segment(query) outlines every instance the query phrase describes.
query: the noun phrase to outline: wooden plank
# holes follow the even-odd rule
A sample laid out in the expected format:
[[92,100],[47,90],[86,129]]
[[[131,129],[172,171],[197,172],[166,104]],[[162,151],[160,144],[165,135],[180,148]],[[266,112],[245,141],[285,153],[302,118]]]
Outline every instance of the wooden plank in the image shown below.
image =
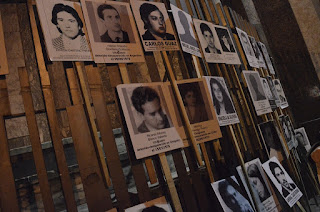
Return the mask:
[[36,118],[34,111],[32,97],[27,72],[25,68],[19,68],[19,73],[21,88],[21,92],[25,109],[26,116],[27,120],[31,143],[33,156],[36,167],[37,174],[40,186],[40,190],[45,210],[48,211],[54,211],[54,205],[51,193],[50,185],[49,183],[43,155]]
[[71,129],[73,141],[79,167],[79,170],[83,184],[84,190],[89,211],[104,211],[108,210],[112,208],[112,204],[109,192],[104,182],[103,176],[100,171],[99,164],[88,124],[84,109],[82,105],[77,105],[73,106],[67,107],[67,112]]
[[10,159],[8,143],[6,136],[5,124],[4,121],[3,116],[0,115],[0,174],[0,188],[0,208],[4,211],[19,211],[19,206],[16,193],[15,181],[13,180],[15,179],[12,171],[12,167]]
[[227,25],[230,26],[231,29],[235,28],[234,27],[234,25],[231,14],[230,13],[228,6],[224,5],[223,8],[227,18]]
[[4,35],[2,23],[1,12],[0,15],[0,75],[2,75],[9,74],[9,70],[8,66],[7,55],[6,51]]
[[7,83],[5,79],[5,78],[0,79],[0,115],[7,116],[5,115],[10,115],[11,113],[10,109],[10,105],[8,95],[7,87]]
[[97,68],[93,68],[89,66],[90,67],[86,67],[86,71],[87,75],[94,107],[96,114],[100,114],[97,117],[97,122],[99,127],[104,149],[109,169],[112,182],[115,192],[116,197],[119,204],[119,209],[121,211],[131,206],[130,198],[128,192],[128,186],[127,188],[125,177],[123,173],[122,168],[114,136],[109,115],[107,111],[107,106],[103,95],[102,84],[101,78]]
[[78,82],[77,77],[73,68],[67,68],[66,71],[69,84],[70,94],[71,92],[72,103],[75,104],[83,104],[83,99],[82,99],[80,87]]

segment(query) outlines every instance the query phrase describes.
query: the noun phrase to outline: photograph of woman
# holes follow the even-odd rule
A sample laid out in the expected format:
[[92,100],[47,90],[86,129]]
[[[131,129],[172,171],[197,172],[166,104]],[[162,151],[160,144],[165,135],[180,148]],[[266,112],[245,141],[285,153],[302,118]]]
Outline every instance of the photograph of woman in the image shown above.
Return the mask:
[[266,185],[265,181],[262,176],[262,174],[259,169],[258,165],[254,163],[252,163],[247,167],[247,171],[249,179],[253,188],[257,193],[261,202],[263,202],[270,197],[270,193]]
[[180,92],[190,123],[191,124],[202,122],[208,120],[208,116],[203,100],[200,90],[199,85],[196,81],[195,83],[188,83],[180,84],[178,85]]

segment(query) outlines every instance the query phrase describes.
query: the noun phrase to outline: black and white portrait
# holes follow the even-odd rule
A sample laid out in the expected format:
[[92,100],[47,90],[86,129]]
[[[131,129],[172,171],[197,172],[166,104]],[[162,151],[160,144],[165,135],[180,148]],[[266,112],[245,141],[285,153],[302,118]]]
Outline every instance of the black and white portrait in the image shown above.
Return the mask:
[[277,106],[280,106],[280,102],[279,97],[276,90],[275,86],[271,77],[272,76],[267,76],[266,78],[270,89],[273,97],[275,100]]
[[254,211],[248,200],[246,199],[244,194],[235,178],[236,177],[229,177],[229,178],[218,181],[211,184],[218,199],[222,207],[225,212],[254,212]]
[[295,136],[298,143],[298,145],[299,145],[305,148],[307,152],[311,149],[310,141],[309,140],[306,132],[304,127],[300,127],[302,128],[295,129]]
[[258,125],[259,126],[259,130],[261,134],[264,144],[264,146],[266,150],[269,157],[269,158],[276,157],[277,157],[278,160],[281,161],[284,159],[283,152],[283,145],[280,139],[279,133],[278,132],[275,126],[273,121],[269,121]]
[[239,57],[236,51],[235,46],[233,42],[228,28],[227,27],[219,26],[215,26],[215,29],[219,39],[221,46],[225,59],[225,63],[230,64],[241,64]]
[[283,167],[277,159],[277,158],[273,157],[262,165],[266,173],[269,177],[280,193],[289,205],[291,207],[299,200],[302,195],[301,191],[299,189],[296,185]]
[[272,64],[271,60],[266,47],[263,43],[259,42],[257,42],[263,54],[265,61],[270,72],[270,73],[274,75],[275,73],[274,68]]
[[236,28],[241,44],[244,52],[247,58],[248,62],[251,67],[259,68],[259,64],[253,49],[248,36],[246,32],[238,28]]
[[52,61],[75,61],[92,60],[90,50],[85,33],[85,27],[81,9],[80,5],[81,4],[67,1],[54,1],[46,2],[42,0],[38,0],[36,1],[40,19],[41,24],[45,38],[47,48],[49,56]]
[[225,61],[224,55],[221,46],[218,36],[215,29],[216,24],[215,26],[213,23],[197,19],[193,19],[194,21],[195,28],[200,42],[204,55],[207,62],[218,63],[224,63]]
[[212,99],[215,110],[218,118],[219,124],[221,126],[225,126],[231,124],[238,123],[239,121],[238,117],[229,93],[225,82],[223,78],[221,77],[204,77],[206,80]]
[[169,203],[166,201],[165,197],[162,197],[155,199],[138,205],[125,209],[125,212],[173,212],[171,207]]
[[255,109],[258,115],[261,115],[267,113],[272,112],[272,110],[269,102],[263,89],[263,86],[260,77],[259,73],[255,71],[243,71],[243,74],[245,78],[251,97],[252,98]]
[[273,94],[272,93],[271,88],[270,90],[269,84],[266,78],[260,78],[262,83],[264,92],[265,92],[266,96],[269,101],[270,105],[273,110],[277,108],[276,101],[276,100]]
[[284,92],[281,84],[279,79],[275,79],[274,78],[273,83],[275,87],[276,92],[279,98],[280,103],[280,107],[283,109],[289,106],[287,100],[287,99]]
[[259,48],[257,43],[254,37],[250,36],[248,36],[250,40],[252,47],[254,51],[255,56],[258,62],[260,68],[264,68],[266,69],[267,67],[263,58],[263,55]]
[[144,62],[143,50],[139,41],[139,37],[129,3],[112,1],[94,0],[81,0],[85,19],[87,23],[88,34],[90,39],[93,52],[94,59],[96,63],[119,63]]
[[[171,98],[165,97],[162,83],[150,83],[148,84],[136,84],[118,85],[117,89],[131,139],[137,158],[140,158],[179,148],[184,145],[171,120],[171,116],[173,108]],[[176,141],[169,144],[166,143],[171,141]]]
[[185,52],[201,57],[201,55],[197,41],[195,35],[195,33],[193,29],[193,24],[191,15],[190,15],[172,4],[171,3],[171,8],[175,23],[180,40],[182,49]]
[[141,37],[146,51],[174,50],[178,49],[178,44],[174,35],[174,32],[165,6],[163,3],[155,2],[131,1],[132,8],[138,28]]
[[289,116],[280,116],[279,118],[282,129],[282,131],[285,137],[289,150],[290,150],[298,145],[297,141],[295,137],[294,129],[290,120]]

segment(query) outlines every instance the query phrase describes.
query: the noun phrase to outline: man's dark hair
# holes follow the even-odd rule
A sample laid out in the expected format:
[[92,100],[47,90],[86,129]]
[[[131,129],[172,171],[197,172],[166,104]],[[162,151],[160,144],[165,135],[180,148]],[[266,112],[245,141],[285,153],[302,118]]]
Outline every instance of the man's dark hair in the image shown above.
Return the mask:
[[204,23],[201,23],[200,25],[200,29],[203,35],[205,31],[207,31],[213,35],[212,31],[208,25]]
[[131,99],[133,105],[136,110],[142,114],[144,114],[144,110],[142,107],[145,103],[153,101],[154,99],[158,99],[160,103],[160,99],[158,93],[153,89],[149,87],[138,87],[136,88],[135,88],[132,94]]
[[[79,16],[77,12],[74,8],[70,7],[70,6],[59,3],[60,4],[55,4],[52,10],[52,17],[51,21],[53,24],[58,25],[57,20],[57,15],[59,12],[63,12],[63,11],[68,13],[72,15],[76,20],[78,23],[79,28],[80,26],[79,34],[77,35],[84,35],[83,30],[82,32],[83,24],[83,23]],[[58,26],[57,28],[60,33],[62,33],[61,29]]]
[[157,6],[154,5],[149,3],[144,3],[140,6],[140,10],[139,8],[141,19],[143,20],[144,24],[144,29],[148,29],[150,24],[148,18],[148,17],[150,14],[152,12],[157,10],[163,15],[162,13]]
[[274,176],[278,182],[279,182],[275,174],[275,168],[279,168],[282,172],[284,172],[282,168],[276,163],[272,161],[270,162],[269,163],[269,167],[271,172]]
[[111,10],[115,10],[118,14],[119,16],[119,12],[112,6],[108,4],[102,4],[97,8],[97,12],[100,19],[101,18],[103,20],[104,20],[104,16],[103,11],[108,9]]
[[275,80],[274,83],[276,85],[280,85],[280,84],[278,80]]
[[145,208],[140,212],[165,212],[167,211],[162,208],[158,207],[154,205],[153,206],[146,208]]

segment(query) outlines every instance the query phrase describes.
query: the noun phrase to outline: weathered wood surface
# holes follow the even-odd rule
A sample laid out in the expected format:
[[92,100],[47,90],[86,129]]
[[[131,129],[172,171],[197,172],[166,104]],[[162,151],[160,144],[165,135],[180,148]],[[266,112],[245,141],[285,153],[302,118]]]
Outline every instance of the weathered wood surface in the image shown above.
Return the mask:
[[4,75],[9,73],[8,66],[7,56],[6,49],[6,45],[5,43],[3,29],[2,24],[1,11],[0,13],[0,75]]

